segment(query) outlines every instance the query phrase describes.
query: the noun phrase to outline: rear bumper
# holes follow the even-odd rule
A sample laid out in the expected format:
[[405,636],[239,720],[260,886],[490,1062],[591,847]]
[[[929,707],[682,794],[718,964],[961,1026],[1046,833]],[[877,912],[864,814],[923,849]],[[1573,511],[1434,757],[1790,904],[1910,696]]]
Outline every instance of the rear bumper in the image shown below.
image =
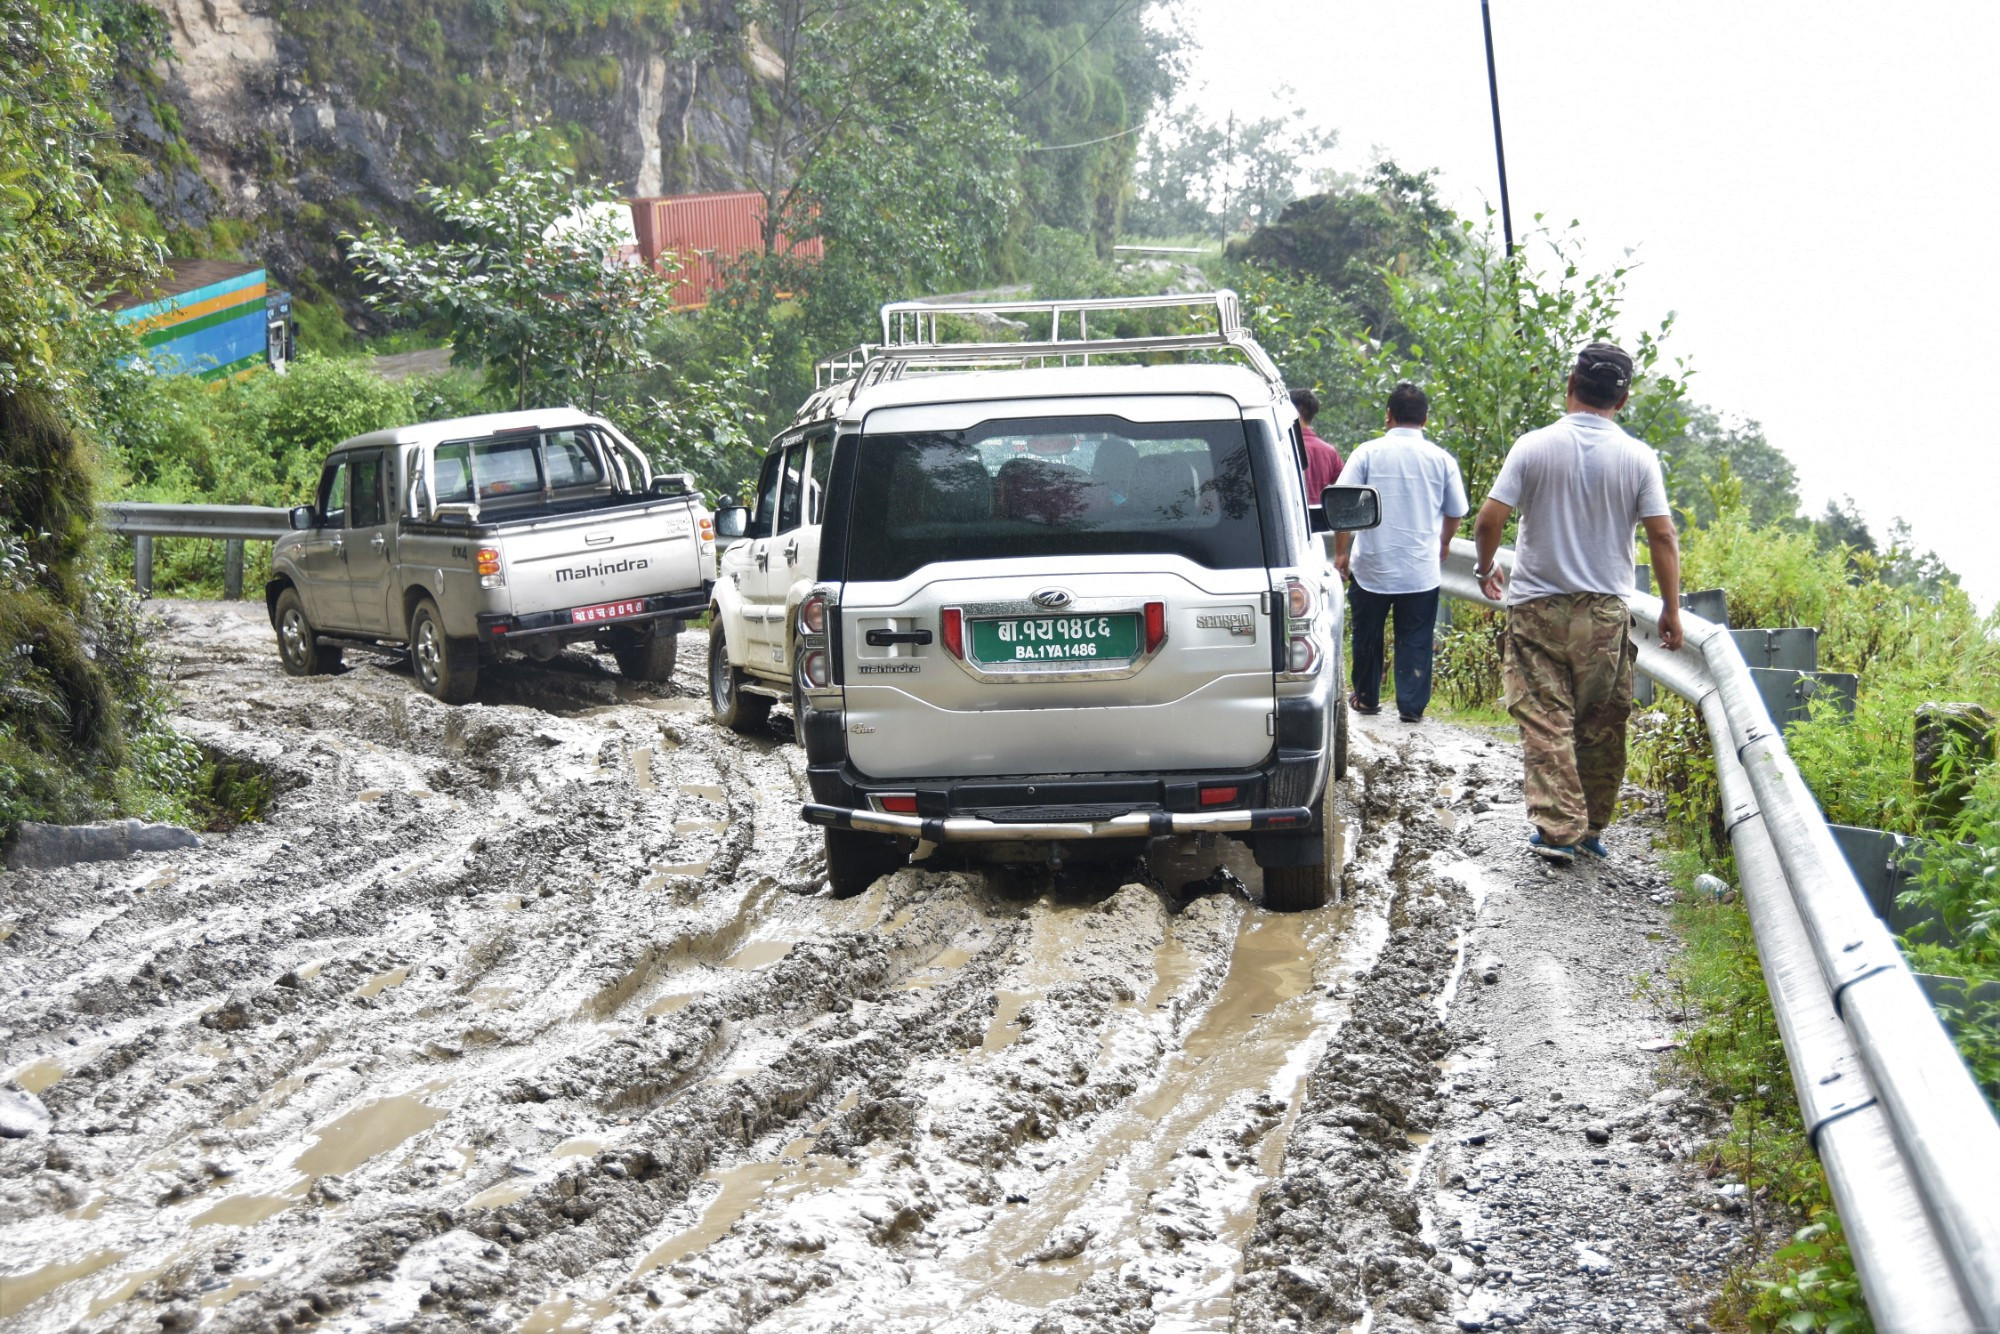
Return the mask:
[[570,633],[579,638],[588,638],[606,629],[637,625],[664,618],[693,618],[706,611],[712,585],[706,580],[697,588],[638,599],[643,609],[612,620],[578,622],[573,619],[573,607],[516,616],[505,614],[483,613],[476,617],[480,642],[502,644],[554,633]]
[[1194,812],[1138,811],[1099,820],[1055,821],[996,821],[968,816],[930,818],[808,803],[801,811],[805,821],[825,827],[922,839],[933,843],[1055,841],[1147,838],[1167,835],[1266,832],[1300,832],[1311,828],[1312,812],[1305,807]]

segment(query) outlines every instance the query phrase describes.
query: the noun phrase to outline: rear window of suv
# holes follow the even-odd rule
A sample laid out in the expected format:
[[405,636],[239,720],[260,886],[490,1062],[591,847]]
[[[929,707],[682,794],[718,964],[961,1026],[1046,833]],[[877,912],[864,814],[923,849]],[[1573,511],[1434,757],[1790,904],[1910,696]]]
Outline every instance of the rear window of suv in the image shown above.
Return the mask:
[[1177,555],[1210,569],[1258,567],[1265,561],[1248,442],[1242,421],[1134,422],[1114,415],[993,419],[963,430],[862,435],[853,492],[847,578],[878,581],[896,580],[936,561],[1080,555]]

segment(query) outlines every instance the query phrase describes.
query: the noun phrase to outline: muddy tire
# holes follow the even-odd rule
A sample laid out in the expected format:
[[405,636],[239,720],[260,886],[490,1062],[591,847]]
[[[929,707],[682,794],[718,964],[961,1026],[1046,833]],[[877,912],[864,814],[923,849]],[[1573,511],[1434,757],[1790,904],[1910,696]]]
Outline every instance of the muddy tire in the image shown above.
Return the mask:
[[1315,833],[1320,840],[1322,859],[1318,865],[1266,867],[1263,872],[1265,909],[1276,912],[1296,912],[1316,909],[1338,900],[1342,860],[1342,847],[1334,793],[1335,779],[1330,765],[1327,787],[1312,807]]
[[427,597],[420,600],[412,614],[409,643],[411,662],[419,687],[445,704],[459,705],[471,701],[476,689],[479,666],[476,646],[471,641],[447,637],[441,614],[435,602]]
[[288,675],[307,676],[327,673],[341,666],[342,654],[340,648],[320,645],[305,612],[302,599],[296,589],[288,587],[281,592],[275,604],[275,621],[281,665]]
[[793,722],[793,736],[795,743],[803,749],[806,743],[804,728],[805,694],[796,653],[792,677],[791,706]]
[[1337,780],[1346,778],[1349,766],[1349,712],[1344,693],[1336,689],[1333,707],[1335,716],[1333,735],[1333,778]]
[[744,673],[730,664],[724,632],[718,616],[711,624],[708,657],[708,674],[712,711],[716,721],[740,733],[750,733],[762,728],[766,722],[773,701],[766,696],[743,691]]
[[886,836],[838,829],[826,829],[825,846],[829,881],[835,898],[850,898],[864,892],[883,876],[891,874],[907,865],[907,854],[895,840]]
[[613,648],[613,654],[622,676],[630,680],[663,683],[671,679],[677,661],[677,647],[680,622],[671,619],[655,621],[638,631],[635,640]]

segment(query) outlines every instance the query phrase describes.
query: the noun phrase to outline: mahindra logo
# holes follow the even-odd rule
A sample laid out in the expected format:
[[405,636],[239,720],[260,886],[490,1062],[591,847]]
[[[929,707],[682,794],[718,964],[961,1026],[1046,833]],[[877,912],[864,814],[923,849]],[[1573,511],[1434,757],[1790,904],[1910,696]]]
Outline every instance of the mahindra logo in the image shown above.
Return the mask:
[[647,569],[651,562],[645,558],[629,558],[621,560],[587,564],[580,569],[557,568],[554,573],[555,581],[559,583]]
[[1058,588],[1049,588],[1036,591],[1031,596],[1030,600],[1037,606],[1044,609],[1058,609],[1068,606],[1072,600],[1072,596],[1068,591]]

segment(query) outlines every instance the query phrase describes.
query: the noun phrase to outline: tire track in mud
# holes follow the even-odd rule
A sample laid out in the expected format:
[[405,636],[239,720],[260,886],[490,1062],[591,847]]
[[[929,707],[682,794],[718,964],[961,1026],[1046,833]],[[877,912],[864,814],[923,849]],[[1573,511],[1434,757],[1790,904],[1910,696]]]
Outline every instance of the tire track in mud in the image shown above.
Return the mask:
[[164,609],[193,736],[280,776],[271,819],[186,853],[7,879],[0,985],[24,1003],[2,1020],[5,1068],[48,1104],[55,1133],[0,1143],[0,1242],[9,1288],[0,1312],[24,1329],[841,1330],[1053,1331],[1417,1327],[1452,1311],[1417,1180],[1443,1111],[1444,1015],[1479,894],[1445,806],[1464,806],[1465,756],[1357,729],[1345,904],[1296,917],[1263,912],[1254,866],[1182,847],[1142,871],[1080,869],[1059,878],[913,865],[847,902],[825,898],[819,838],[796,817],[805,770],[782,720],[745,739],[707,720],[699,636],[687,635],[672,687],[631,687],[582,654],[490,673],[478,705],[448,710],[363,653],[342,676],[294,682],[280,674],[258,609],[181,604]]

